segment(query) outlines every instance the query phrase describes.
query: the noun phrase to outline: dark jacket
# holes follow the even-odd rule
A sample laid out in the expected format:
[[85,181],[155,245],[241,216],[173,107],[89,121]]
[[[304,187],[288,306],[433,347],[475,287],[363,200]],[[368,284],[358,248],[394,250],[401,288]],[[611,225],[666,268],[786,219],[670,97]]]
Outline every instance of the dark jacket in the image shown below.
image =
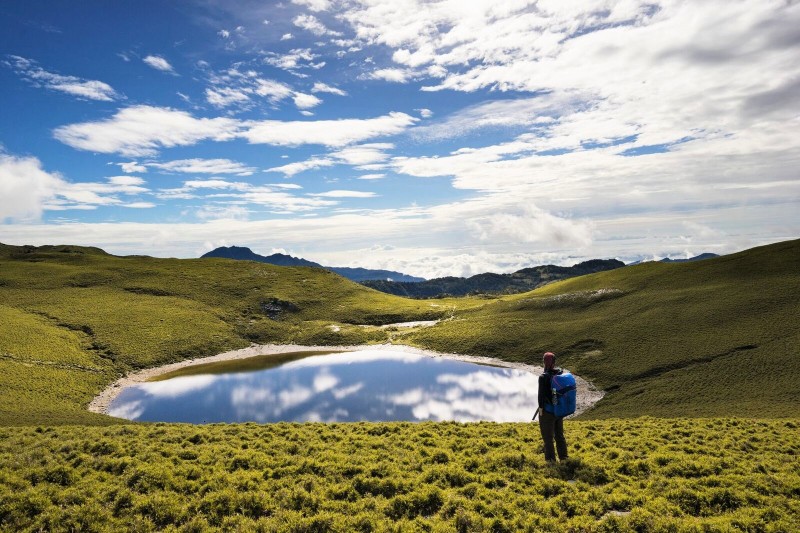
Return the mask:
[[538,377],[538,404],[541,409],[544,405],[552,403],[552,397],[551,376],[556,375],[561,375],[564,371],[560,368],[555,368],[545,372]]

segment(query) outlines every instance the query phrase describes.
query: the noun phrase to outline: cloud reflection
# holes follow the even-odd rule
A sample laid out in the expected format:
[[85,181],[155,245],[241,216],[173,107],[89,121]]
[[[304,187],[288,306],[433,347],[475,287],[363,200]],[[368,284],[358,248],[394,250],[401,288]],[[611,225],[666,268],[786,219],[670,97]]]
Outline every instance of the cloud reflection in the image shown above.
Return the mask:
[[471,363],[410,353],[381,350],[368,350],[309,357],[277,367],[257,371],[215,375],[188,376],[142,385],[123,391],[109,411],[112,415],[130,419],[199,422],[225,421],[230,422],[321,421],[326,422],[374,420],[528,421],[536,407],[537,377],[521,370],[481,366]]

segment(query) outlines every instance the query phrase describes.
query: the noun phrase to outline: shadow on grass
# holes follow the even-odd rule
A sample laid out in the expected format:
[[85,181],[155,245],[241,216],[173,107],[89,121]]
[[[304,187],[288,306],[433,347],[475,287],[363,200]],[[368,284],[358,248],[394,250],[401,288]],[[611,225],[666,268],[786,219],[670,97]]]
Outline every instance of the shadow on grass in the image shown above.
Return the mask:
[[603,467],[586,463],[580,458],[569,458],[560,462],[549,462],[544,465],[544,475],[549,478],[556,479],[560,479],[567,482],[578,481],[584,482],[591,485],[601,485],[610,482],[610,476]]

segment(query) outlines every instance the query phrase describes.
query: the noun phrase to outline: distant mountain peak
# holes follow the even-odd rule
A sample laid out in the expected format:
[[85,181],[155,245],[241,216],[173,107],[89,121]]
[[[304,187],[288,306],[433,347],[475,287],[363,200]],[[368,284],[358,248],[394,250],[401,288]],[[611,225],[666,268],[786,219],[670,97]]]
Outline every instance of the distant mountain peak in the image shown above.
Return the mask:
[[421,282],[425,279],[392,271],[345,267],[329,267],[301,258],[279,253],[264,256],[257,254],[247,247],[230,246],[228,247],[219,247],[201,256],[203,258],[221,258],[256,261],[281,266],[298,266],[322,268],[336,273],[353,281],[382,280],[390,279],[405,282]]

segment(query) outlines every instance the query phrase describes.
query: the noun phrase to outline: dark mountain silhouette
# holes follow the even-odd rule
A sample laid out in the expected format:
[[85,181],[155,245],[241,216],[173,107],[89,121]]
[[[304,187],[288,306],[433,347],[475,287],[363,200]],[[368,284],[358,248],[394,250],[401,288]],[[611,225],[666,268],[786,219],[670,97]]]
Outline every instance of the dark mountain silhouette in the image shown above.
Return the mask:
[[697,261],[714,258],[720,256],[718,254],[710,253],[705,253],[689,258],[679,259],[675,259],[665,258],[661,259],[661,262],[692,262]]
[[408,283],[380,280],[365,281],[361,284],[390,294],[415,298],[432,298],[448,296],[462,296],[472,294],[509,294],[529,291],[550,282],[577,276],[619,268],[625,266],[623,262],[616,260],[596,260],[582,262],[571,267],[563,267],[552,265],[539,266],[523,269],[510,274],[483,273],[468,278],[456,277],[442,277],[416,283]]
[[[719,256],[718,254],[710,253],[705,253],[689,258],[673,259],[666,257],[662,259],[658,260],[651,260],[654,261],[669,263],[677,263],[692,262],[699,261],[707,259],[711,259]],[[629,265],[635,265],[651,261],[649,260],[640,260],[629,263]]]
[[384,280],[388,279],[411,283],[424,281],[424,278],[416,277],[393,271],[346,267],[330,267],[300,258],[278,253],[267,256],[263,256],[255,253],[247,247],[230,246],[217,248],[201,256],[203,258],[212,257],[256,261],[281,266],[299,266],[323,268],[334,272],[353,281],[360,282],[368,280]]

